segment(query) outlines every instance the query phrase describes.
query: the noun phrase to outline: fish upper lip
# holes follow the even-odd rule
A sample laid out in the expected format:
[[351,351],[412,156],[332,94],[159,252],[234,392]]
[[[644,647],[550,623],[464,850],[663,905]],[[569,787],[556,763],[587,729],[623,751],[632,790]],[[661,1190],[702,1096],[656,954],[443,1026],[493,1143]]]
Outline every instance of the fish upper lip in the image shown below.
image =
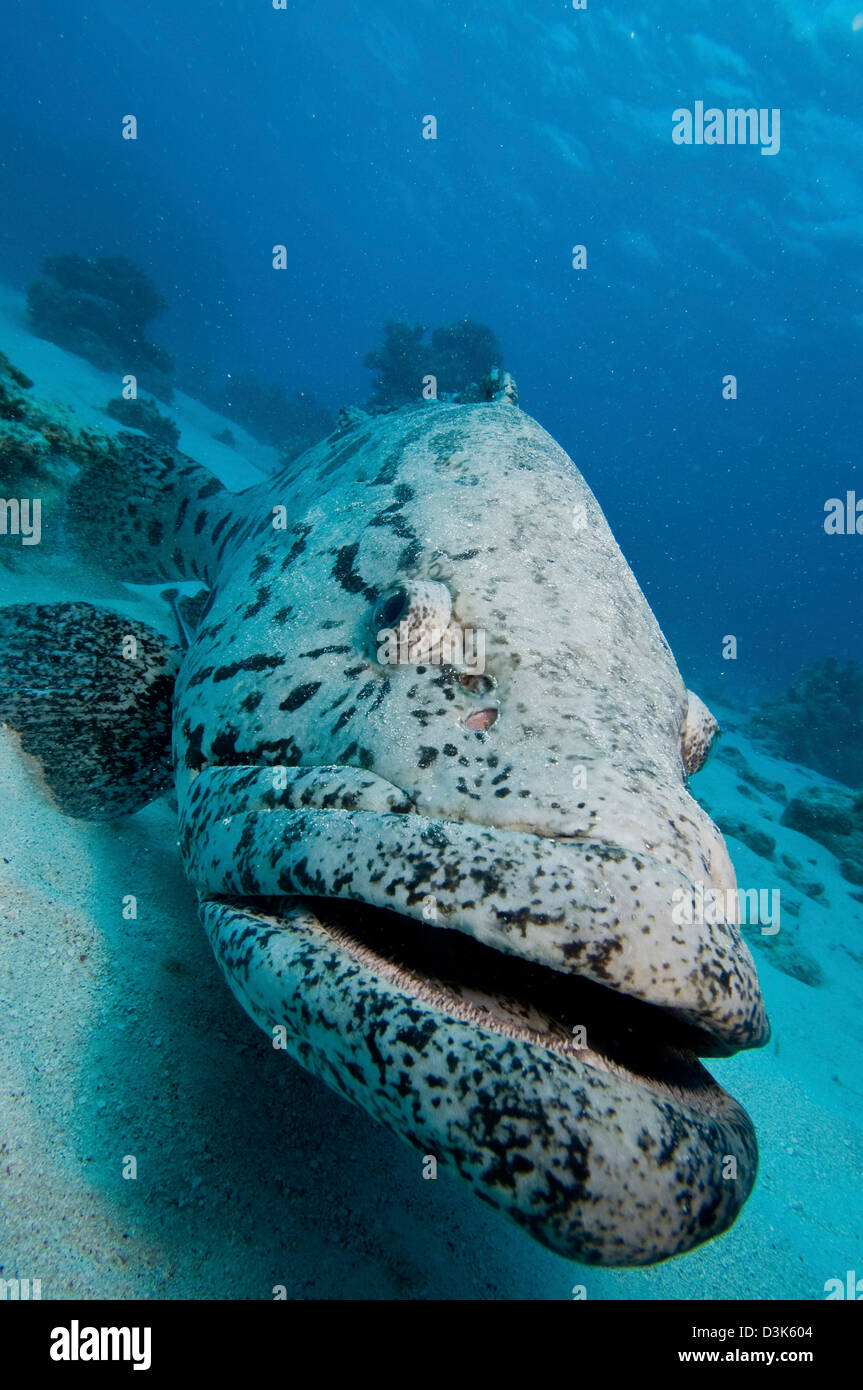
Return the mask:
[[[752,958],[734,922],[681,924],[673,919],[674,892],[695,886],[686,871],[653,854],[576,834],[540,834],[469,821],[433,819],[419,811],[396,785],[352,770],[346,785],[339,769],[299,771],[287,792],[275,791],[266,769],[238,777],[227,768],[213,770],[212,781],[194,785],[181,811],[182,843],[188,874],[206,893],[348,899],[419,921],[433,908],[436,929],[453,929],[522,962],[522,967],[545,966],[566,977],[584,976],[619,993],[664,1008],[715,1039],[719,1053],[761,1045],[770,1035]],[[207,857],[207,819],[218,816],[219,858]],[[225,818],[222,785],[231,793],[235,810]]]

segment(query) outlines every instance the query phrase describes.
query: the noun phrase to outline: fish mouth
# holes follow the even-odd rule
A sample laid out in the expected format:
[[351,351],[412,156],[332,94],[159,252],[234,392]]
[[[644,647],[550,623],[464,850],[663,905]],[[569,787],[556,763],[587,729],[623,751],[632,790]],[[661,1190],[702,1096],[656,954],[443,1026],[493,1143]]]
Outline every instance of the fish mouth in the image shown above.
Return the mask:
[[697,1060],[699,1056],[726,1056],[737,1049],[657,1005],[628,996],[579,975],[569,975],[494,949],[459,931],[448,930],[359,902],[311,898],[308,903],[324,930],[345,951],[410,997],[468,1023],[506,1037],[518,1038],[691,1103],[709,1106],[713,1080]]
[[[218,960],[236,997],[267,1031],[284,1023],[288,1049],[301,1063],[423,1152],[455,1165],[487,1202],[505,1211],[551,1249],[581,1262],[624,1266],[653,1263],[696,1246],[732,1225],[756,1178],[757,1148],[750,1119],[697,1060],[763,1044],[769,1033],[751,958],[734,924],[672,930],[668,910],[671,883],[687,881],[650,857],[591,842],[425,818],[405,809],[321,807],[321,783],[308,795],[300,772],[287,806],[258,769],[231,782],[234,811],[225,816],[225,800],[192,797],[180,813],[188,872],[203,893],[202,916]],[[636,863],[639,878],[656,889],[637,896],[651,928],[613,910],[617,901],[631,902],[629,875]],[[204,816],[219,816],[215,856]],[[680,960],[695,985],[680,995]],[[618,956],[606,949],[609,931],[620,943]],[[540,903],[525,896],[540,884]]]
[[202,917],[218,961],[237,1000],[272,1038],[281,1029],[296,1060],[431,1159],[455,1167],[485,1202],[502,1211],[553,1252],[582,1263],[621,1267],[653,1264],[694,1248],[732,1225],[756,1180],[757,1146],[750,1118],[697,1061],[697,1050],[715,1050],[715,1041],[659,1007],[506,955],[457,932],[446,932],[358,902],[313,899],[203,900]]
[[712,1056],[765,1043],[769,1030],[753,961],[736,923],[725,919],[690,921],[675,912],[674,902],[691,898],[695,885],[669,858],[581,837],[554,836],[423,816],[404,803],[406,794],[374,777],[343,769],[298,770],[288,787],[274,791],[270,773],[255,768],[237,778],[235,769],[214,768],[198,777],[181,812],[181,843],[189,877],[208,894],[348,900],[434,926],[437,935],[461,934],[527,965],[545,966],[566,977],[581,977],[666,1010],[715,1039],[701,1050]]

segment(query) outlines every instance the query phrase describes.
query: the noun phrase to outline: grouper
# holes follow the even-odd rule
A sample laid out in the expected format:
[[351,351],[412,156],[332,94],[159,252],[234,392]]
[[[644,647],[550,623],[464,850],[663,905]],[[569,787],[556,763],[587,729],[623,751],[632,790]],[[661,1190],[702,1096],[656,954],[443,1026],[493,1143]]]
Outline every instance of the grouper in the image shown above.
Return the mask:
[[[202,602],[183,601],[185,642],[176,646],[148,625],[86,603],[14,606],[0,613],[0,715],[37,759],[57,804],[74,817],[109,818],[130,813],[173,784],[183,865],[200,898],[200,917],[230,989],[250,1016],[299,1063],[438,1164],[454,1168],[479,1196],[557,1253],[588,1264],[644,1265],[687,1251],[731,1226],[755,1182],[757,1148],[751,1120],[697,1060],[762,1045],[770,1033],[752,959],[737,922],[734,872],[721,833],[688,791],[718,729],[703,701],[686,689],[668,645],[584,478],[551,436],[502,390],[477,403],[427,402],[381,414],[347,411],[333,434],[263,482],[234,493],[185,455],[129,432],[118,437],[114,461],[97,460],[72,487],[69,521],[89,561],[134,584],[200,581]],[[728,910],[681,923],[673,904],[708,887]]]

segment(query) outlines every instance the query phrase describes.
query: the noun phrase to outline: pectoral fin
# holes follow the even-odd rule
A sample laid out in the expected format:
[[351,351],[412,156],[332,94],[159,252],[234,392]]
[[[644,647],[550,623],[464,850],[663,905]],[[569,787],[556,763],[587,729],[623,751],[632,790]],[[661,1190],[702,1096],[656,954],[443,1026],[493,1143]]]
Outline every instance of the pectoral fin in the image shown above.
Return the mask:
[[29,604],[0,608],[0,720],[19,736],[22,751],[36,760],[36,773],[62,811],[79,819],[106,820],[134,812],[166,790],[171,780],[170,757],[172,699],[178,652],[163,636],[145,624],[82,602],[45,605]]

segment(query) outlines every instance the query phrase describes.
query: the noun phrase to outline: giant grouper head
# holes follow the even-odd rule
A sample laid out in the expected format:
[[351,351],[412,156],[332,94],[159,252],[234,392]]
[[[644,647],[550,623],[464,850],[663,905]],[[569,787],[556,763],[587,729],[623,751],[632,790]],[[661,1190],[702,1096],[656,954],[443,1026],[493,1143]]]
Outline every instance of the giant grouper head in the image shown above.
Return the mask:
[[730,1225],[754,1182],[757,1149],[748,1117],[696,1061],[764,1043],[769,1033],[754,967],[737,925],[735,878],[721,834],[687,789],[717,727],[702,703],[686,690],[666,641],[585,480],[545,430],[511,404],[427,405],[375,417],[359,415],[276,478],[242,495],[243,524],[222,551],[210,606],[180,673],[174,729],[184,860],[205,898],[204,918],[234,991],[266,1029],[284,1025],[299,1060],[430,1155],[455,1165],[482,1194],[555,1250],[588,1262],[638,1265],[690,1248]]

